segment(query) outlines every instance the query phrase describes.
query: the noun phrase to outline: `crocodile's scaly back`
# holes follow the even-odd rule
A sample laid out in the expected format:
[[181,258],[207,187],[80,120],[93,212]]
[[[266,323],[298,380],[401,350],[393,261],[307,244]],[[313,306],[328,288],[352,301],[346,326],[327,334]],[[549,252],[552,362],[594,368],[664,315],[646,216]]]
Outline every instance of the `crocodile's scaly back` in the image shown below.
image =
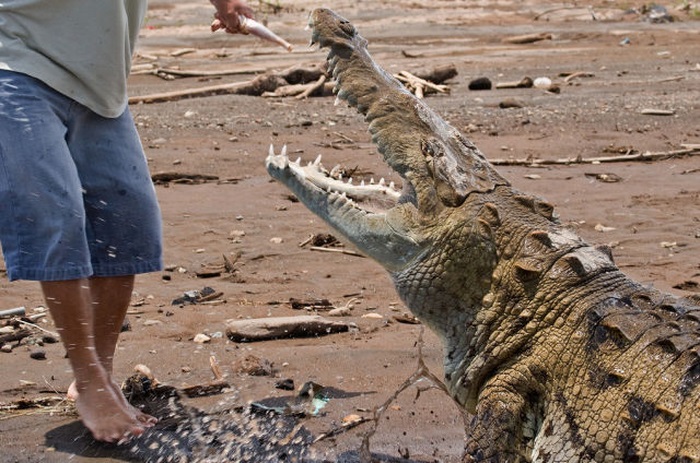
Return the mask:
[[[551,203],[512,189],[473,144],[374,62],[367,50],[367,43],[347,20],[324,8],[311,13],[312,41],[328,49],[328,68],[336,82],[336,94],[364,115],[375,143],[387,163],[402,177],[403,189],[400,194],[384,184],[355,187],[328,177],[319,160],[305,167],[271,151],[267,161],[268,171],[297,194],[301,201],[389,271],[398,292],[408,307],[444,341],[446,383],[455,400],[475,416],[469,429],[465,461],[618,462],[700,462],[700,309],[697,302],[666,295],[632,281],[615,266],[609,247],[590,245],[559,223]],[[362,209],[361,200],[374,197],[391,206],[381,213]]]

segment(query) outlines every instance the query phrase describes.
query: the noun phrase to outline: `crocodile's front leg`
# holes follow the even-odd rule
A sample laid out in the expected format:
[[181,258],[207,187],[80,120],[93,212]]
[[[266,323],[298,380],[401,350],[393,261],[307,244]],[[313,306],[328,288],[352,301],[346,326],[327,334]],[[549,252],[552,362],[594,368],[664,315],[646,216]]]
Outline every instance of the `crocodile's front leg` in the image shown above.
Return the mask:
[[[385,213],[371,213],[356,207],[350,198],[336,191],[349,188],[347,184],[334,180],[322,175],[314,175],[318,166],[311,165],[303,167],[297,162],[290,162],[285,149],[277,156],[271,147],[265,164],[270,175],[284,184],[292,191],[304,205],[345,236],[371,257],[381,262],[388,268],[402,268],[422,254],[426,248],[419,240],[415,231],[417,227],[411,208],[398,206]],[[375,188],[375,195],[382,192]],[[370,186],[366,190],[371,191]]]
[[530,369],[522,364],[518,364],[501,372],[490,380],[480,392],[475,414],[467,430],[467,442],[465,450],[465,463],[487,462],[492,463],[512,463],[529,462],[535,437],[539,431],[543,415],[541,398],[544,385],[537,381]]

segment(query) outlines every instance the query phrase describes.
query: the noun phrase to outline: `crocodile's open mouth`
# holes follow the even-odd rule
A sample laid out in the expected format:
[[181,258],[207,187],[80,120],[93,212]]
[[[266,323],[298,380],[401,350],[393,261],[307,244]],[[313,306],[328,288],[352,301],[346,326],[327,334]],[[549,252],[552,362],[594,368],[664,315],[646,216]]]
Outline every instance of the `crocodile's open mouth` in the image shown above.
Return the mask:
[[311,210],[368,252],[388,268],[395,270],[426,250],[425,235],[420,231],[424,218],[434,221],[440,213],[460,207],[471,193],[492,191],[496,186],[509,184],[488,163],[476,147],[421,100],[408,91],[400,82],[374,62],[367,49],[367,41],[359,35],[350,22],[328,9],[315,9],[310,16],[311,43],[328,49],[327,68],[334,81],[337,99],[344,101],[363,115],[374,144],[388,166],[401,178],[402,188],[401,193],[391,184],[350,182],[323,168],[319,159],[307,165],[290,161],[285,152],[275,154],[272,149],[266,161],[270,175],[285,184]]
[[[330,10],[318,9],[309,16],[309,27],[312,31],[311,46],[317,45],[321,48],[329,48],[327,59],[328,74],[334,78],[336,83],[336,106],[342,100],[365,116],[373,136],[373,141],[378,147],[380,152],[385,153],[388,142],[372,130],[372,121],[379,116],[376,112],[368,113],[377,95],[377,90],[381,88],[391,88],[393,92],[404,88],[380,68],[376,67],[366,51],[367,41],[358,34],[352,24]],[[334,194],[350,204],[367,212],[379,212],[387,210],[401,203],[417,204],[415,189],[410,179],[405,176],[407,169],[395,166],[385,154],[385,159],[401,178],[402,191],[398,189],[393,181],[386,182],[383,178],[357,181],[351,177],[344,177],[339,165],[328,170],[321,162],[321,154],[313,162],[303,163],[300,158],[295,161],[288,159],[285,146],[277,155],[271,145],[266,162],[268,169],[273,176],[279,178],[273,171],[287,170],[287,177],[291,174],[301,181],[307,183],[307,187],[315,187],[324,194]],[[355,79],[347,73],[358,74],[352,66],[348,66],[350,57],[354,67],[361,63],[373,65],[372,72],[360,72]],[[374,82],[377,77],[376,72],[385,82],[378,83]],[[411,94],[405,91],[411,99]]]

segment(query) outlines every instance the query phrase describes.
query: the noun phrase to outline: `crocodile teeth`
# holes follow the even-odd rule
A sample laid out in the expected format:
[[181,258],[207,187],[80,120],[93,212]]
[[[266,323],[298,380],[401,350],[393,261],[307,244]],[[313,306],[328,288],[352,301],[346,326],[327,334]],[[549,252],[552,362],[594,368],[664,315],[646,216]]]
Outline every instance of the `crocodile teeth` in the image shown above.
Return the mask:
[[322,156],[320,153],[316,158],[313,163],[314,166],[319,166],[321,162]]

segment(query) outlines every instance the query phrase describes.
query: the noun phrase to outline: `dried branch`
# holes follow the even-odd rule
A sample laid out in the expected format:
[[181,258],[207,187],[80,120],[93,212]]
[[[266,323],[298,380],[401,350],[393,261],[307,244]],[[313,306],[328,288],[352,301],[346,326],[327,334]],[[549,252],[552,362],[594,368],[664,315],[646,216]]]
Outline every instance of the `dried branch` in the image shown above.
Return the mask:
[[534,33],[530,34],[508,37],[501,40],[505,43],[516,44],[527,44],[536,42],[544,40],[551,40],[554,36],[550,33]]
[[6,317],[19,316],[24,316],[26,312],[26,311],[25,307],[18,307],[4,310],[0,310],[0,318]]
[[265,74],[248,81],[231,83],[167,92],[138,96],[129,97],[129,104],[167,102],[190,98],[227,94],[260,95],[268,91],[274,91],[277,87],[287,85],[287,83],[284,78],[274,74]]
[[[422,352],[423,344],[423,336],[424,328],[421,327],[417,341],[418,357],[418,365],[416,369],[383,404],[375,408],[373,415],[371,428],[363,435],[362,443],[359,452],[360,460],[364,463],[369,463],[373,461],[369,447],[370,438],[374,435],[379,425],[381,419],[384,413],[403,391],[423,380],[427,380],[430,384],[430,388],[434,388],[443,392],[449,397],[454,400],[443,382],[429,370],[425,363]],[[469,417],[461,406],[455,402],[466,428],[469,423]]]
[[351,250],[342,249],[334,248],[329,248],[313,246],[308,249],[315,251],[340,253],[344,254],[359,257],[365,257],[365,256],[361,254]]
[[618,156],[612,156],[585,158],[580,157],[572,158],[548,159],[506,159],[502,158],[498,159],[490,159],[489,162],[494,165],[517,166],[563,165],[580,164],[591,164],[621,162],[644,161],[656,161],[676,157],[700,155],[700,147],[692,147],[683,149],[663,152],[649,152]]
[[314,83],[308,85],[308,88],[294,98],[298,99],[303,99],[307,98],[316,92],[323,87],[326,82],[327,78],[325,74],[320,76],[318,80]]
[[17,330],[11,333],[0,335],[0,345],[8,343],[13,342],[19,341],[32,335],[32,331],[27,329],[23,329],[21,330]]

